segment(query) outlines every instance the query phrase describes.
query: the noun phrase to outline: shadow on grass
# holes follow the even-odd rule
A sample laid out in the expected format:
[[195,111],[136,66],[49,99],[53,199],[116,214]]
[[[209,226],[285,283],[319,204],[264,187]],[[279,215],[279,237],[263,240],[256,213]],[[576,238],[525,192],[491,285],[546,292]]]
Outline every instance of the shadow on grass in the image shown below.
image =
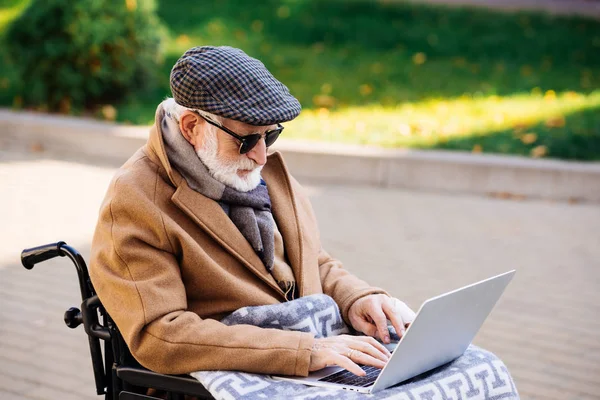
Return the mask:
[[476,151],[535,156],[575,160],[600,161],[600,127],[598,123],[598,116],[600,112],[600,107],[594,109],[590,109],[569,115],[559,126],[550,127],[544,122],[529,126],[523,126],[516,129],[508,129],[480,134],[453,138],[446,140],[440,140],[429,146],[419,146],[426,148],[472,151]]
[[[165,61],[154,90],[127,99],[143,117],[127,112],[118,119],[141,124],[152,118],[154,105],[170,93],[169,76],[171,67],[186,49],[199,45],[229,45],[240,48],[264,62],[276,77],[286,84],[305,108],[332,108],[378,104],[389,106],[432,98],[456,97],[465,93],[504,96],[536,89],[588,93],[600,87],[600,22],[581,18],[552,16],[527,12],[508,14],[482,10],[410,4],[397,0],[266,0],[250,4],[244,0],[225,0],[206,2],[180,0],[175,4],[166,0],[157,0],[157,12],[170,34]],[[3,57],[0,64],[1,104],[10,105],[14,97],[12,81],[16,78]],[[1,4],[25,4],[23,0],[1,0]]]
[[249,6],[242,0],[219,1],[201,4],[192,0],[181,0],[176,8],[163,0],[159,4],[159,14],[176,40],[165,66],[171,66],[185,47],[202,44],[228,44],[242,48],[251,55],[262,60],[273,73],[287,85],[306,107],[317,106],[314,96],[320,94],[332,96],[336,105],[363,105],[375,103],[389,104],[435,97],[453,97],[468,93],[507,95],[530,90],[535,87],[564,91],[588,92],[600,86],[600,78],[591,73],[591,69],[600,67],[600,22],[578,18],[554,17],[535,13],[503,14],[477,9],[462,9],[408,4],[398,1],[342,0],[266,0]]
[[[207,2],[181,0],[175,4],[166,0],[157,0],[157,13],[169,32],[165,61],[154,89],[145,93],[138,93],[116,106],[118,121],[139,124],[151,124],[157,103],[170,94],[169,75],[172,66],[186,49],[200,45],[227,45],[238,47],[262,61],[277,78],[286,84],[306,109],[342,110],[353,107],[380,107],[392,111],[405,104],[458,98],[465,94],[484,98],[490,96],[509,97],[515,94],[543,93],[549,90],[586,95],[600,89],[600,21],[576,17],[560,17],[526,12],[511,14],[481,10],[410,4],[396,0],[266,0],[250,4],[244,0],[223,0]],[[567,119],[567,128],[559,129],[560,135],[551,134],[551,149],[565,140],[565,149],[548,153],[554,156],[571,158],[573,154],[587,153],[582,159],[594,159],[589,151],[570,149],[595,140],[600,119],[591,112],[575,114]],[[511,131],[490,133],[483,143],[475,143],[481,138],[455,138],[434,146],[442,148],[470,149],[478,144],[486,151],[526,153],[531,150],[513,148]],[[14,71],[0,57],[0,105],[13,104]],[[431,118],[441,118],[432,107]],[[0,0],[16,4],[26,0]],[[491,118],[483,112],[482,118]]]

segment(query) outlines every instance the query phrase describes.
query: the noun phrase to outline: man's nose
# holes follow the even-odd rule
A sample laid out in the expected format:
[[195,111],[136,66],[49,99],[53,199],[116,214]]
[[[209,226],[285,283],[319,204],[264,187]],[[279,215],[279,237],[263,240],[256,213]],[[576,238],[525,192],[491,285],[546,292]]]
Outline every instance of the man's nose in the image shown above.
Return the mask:
[[256,146],[251,149],[246,155],[256,163],[261,166],[265,164],[267,160],[267,150],[266,143],[263,137],[256,145]]

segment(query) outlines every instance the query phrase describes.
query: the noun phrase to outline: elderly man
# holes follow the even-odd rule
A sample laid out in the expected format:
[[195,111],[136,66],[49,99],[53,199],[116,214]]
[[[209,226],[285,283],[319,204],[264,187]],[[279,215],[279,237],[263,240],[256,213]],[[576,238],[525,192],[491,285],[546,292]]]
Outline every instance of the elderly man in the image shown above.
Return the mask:
[[[283,131],[282,123],[297,117],[301,106],[284,85],[275,79],[260,62],[231,47],[207,47],[190,48],[176,63],[171,74],[171,86],[174,98],[166,100],[158,106],[148,142],[120,168],[111,183],[102,206],[92,246],[91,278],[101,300],[119,328],[134,357],[144,366],[157,372],[175,374],[203,370],[235,370],[260,373],[304,376],[327,365],[339,365],[359,375],[365,374],[357,364],[383,367],[391,354],[375,337],[386,343],[390,342],[387,319],[401,335],[409,318],[403,318],[386,292],[371,286],[350,274],[321,247],[317,225],[310,203],[297,182],[289,173],[279,152],[267,156],[267,149]],[[365,336],[346,335],[316,339],[310,333],[267,329],[246,325],[226,326],[218,320],[242,307],[275,304],[318,293],[330,295],[339,306],[345,321]]]

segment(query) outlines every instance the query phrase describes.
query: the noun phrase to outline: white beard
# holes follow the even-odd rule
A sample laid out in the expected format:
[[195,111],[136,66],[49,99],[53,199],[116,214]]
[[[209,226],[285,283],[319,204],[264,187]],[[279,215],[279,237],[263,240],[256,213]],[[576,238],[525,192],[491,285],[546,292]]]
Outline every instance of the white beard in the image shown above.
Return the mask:
[[[218,144],[216,136],[216,132],[212,129],[207,129],[204,136],[204,142],[202,148],[195,152],[207,168],[210,174],[218,181],[240,192],[247,192],[256,188],[260,183],[262,166],[258,166],[255,162],[248,158],[244,157],[240,158],[238,162],[227,163],[220,160],[218,156]],[[253,170],[249,173],[243,178],[236,174],[239,169],[246,170]]]

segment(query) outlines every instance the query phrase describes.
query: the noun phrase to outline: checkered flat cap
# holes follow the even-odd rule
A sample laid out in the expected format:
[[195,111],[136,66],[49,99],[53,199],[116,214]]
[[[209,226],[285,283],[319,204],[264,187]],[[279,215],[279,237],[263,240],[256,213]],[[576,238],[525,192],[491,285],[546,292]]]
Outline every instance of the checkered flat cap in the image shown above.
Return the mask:
[[224,117],[254,125],[270,125],[291,120],[298,116],[301,110],[301,106],[297,99],[290,94],[288,88],[276,79],[272,75],[260,61],[249,56],[238,48],[204,46],[188,49],[176,63],[171,71],[170,84],[174,99],[179,104],[185,107],[203,110]]

